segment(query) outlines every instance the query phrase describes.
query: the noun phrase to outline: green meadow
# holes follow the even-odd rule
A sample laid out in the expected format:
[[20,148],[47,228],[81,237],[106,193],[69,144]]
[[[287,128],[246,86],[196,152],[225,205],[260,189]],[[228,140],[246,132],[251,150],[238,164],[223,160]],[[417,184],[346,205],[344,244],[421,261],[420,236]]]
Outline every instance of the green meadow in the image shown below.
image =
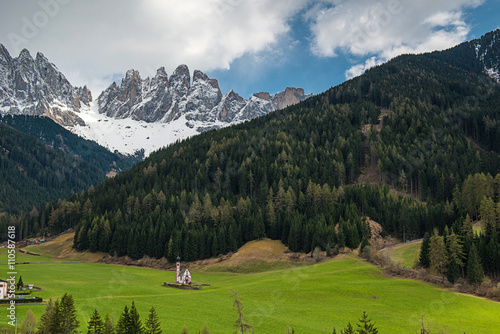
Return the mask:
[[[141,268],[88,263],[54,263],[18,265],[17,269],[25,283],[32,283],[43,288],[37,295],[45,299],[59,298],[65,293],[73,294],[82,332],[94,307],[104,316],[108,312],[117,319],[125,306],[134,301],[144,322],[149,309],[154,306],[159,314],[164,333],[179,333],[185,325],[191,333],[196,333],[206,322],[213,334],[232,333],[236,315],[232,307],[233,301],[231,289],[236,291],[244,305],[245,320],[253,326],[256,333],[284,333],[287,326],[292,326],[297,334],[331,333],[333,327],[344,328],[348,321],[355,322],[365,310],[376,324],[380,333],[418,333],[423,315],[425,325],[435,333],[498,333],[500,308],[499,303],[451,292],[423,282],[388,277],[378,268],[352,255],[317,264],[257,273],[193,272],[194,283],[208,283],[212,285],[198,291],[181,290],[162,286],[163,281],[174,281],[175,272]],[[45,305],[17,305],[17,315],[22,321],[28,309],[32,309],[38,320],[44,311]],[[6,326],[6,318],[2,316],[0,328]]]
[[388,253],[390,257],[395,263],[399,263],[409,269],[413,268],[418,262],[418,257],[420,253],[420,250],[422,242],[421,241],[417,242],[413,242],[385,250],[382,252]]

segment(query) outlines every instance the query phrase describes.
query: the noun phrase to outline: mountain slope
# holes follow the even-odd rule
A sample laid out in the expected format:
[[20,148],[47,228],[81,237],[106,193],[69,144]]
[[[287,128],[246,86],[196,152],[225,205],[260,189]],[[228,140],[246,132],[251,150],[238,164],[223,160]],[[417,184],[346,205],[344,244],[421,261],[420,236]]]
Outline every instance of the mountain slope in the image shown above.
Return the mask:
[[34,137],[24,134],[0,121],[0,212],[15,213],[25,212],[42,203],[70,196],[71,194],[79,192],[105,179],[104,173],[94,166],[80,159],[72,158],[57,150],[52,149]]
[[[316,247],[328,250],[335,246],[355,248],[371,234],[362,216],[366,215],[380,223],[386,233],[413,238],[453,224],[460,231],[462,210],[455,198],[464,180],[473,173],[498,173],[500,166],[498,142],[493,140],[500,131],[500,116],[496,102],[500,96],[500,86],[482,71],[475,71],[459,66],[461,59],[452,62],[450,52],[399,57],[368,71],[363,75],[298,104],[245,123],[216,131],[210,131],[160,150],[141,163],[81,196],[75,196],[72,201],[85,208],[79,212],[75,243],[77,249],[101,250],[117,255],[165,257],[172,260],[179,255],[187,260],[209,257],[234,250],[244,242],[265,236],[283,241],[291,250],[309,252]],[[388,186],[352,186],[363,167],[373,166],[379,170],[383,183],[396,186],[427,202],[426,204],[390,194]],[[71,225],[61,206],[53,205],[54,210],[60,214],[60,229]],[[37,218],[25,217],[23,222],[30,227]],[[481,128],[489,129],[483,134]]]
[[7,124],[22,132],[35,137],[51,147],[55,149],[59,150],[72,157],[83,160],[95,166],[105,174],[113,175],[129,168],[136,162],[142,160],[143,156],[124,156],[118,153],[112,153],[92,141],[86,140],[70,132],[47,117],[27,116],[14,115],[10,116],[0,117],[0,122]]

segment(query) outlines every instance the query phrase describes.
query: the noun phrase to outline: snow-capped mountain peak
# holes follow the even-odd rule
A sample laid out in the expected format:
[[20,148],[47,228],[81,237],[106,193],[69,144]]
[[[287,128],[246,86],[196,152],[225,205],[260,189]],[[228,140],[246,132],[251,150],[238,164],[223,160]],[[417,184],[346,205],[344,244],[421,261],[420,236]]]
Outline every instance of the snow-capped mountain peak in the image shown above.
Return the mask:
[[247,101],[232,90],[222,96],[217,79],[210,79],[206,74],[198,70],[194,70],[192,83],[189,68],[185,65],[179,65],[169,78],[164,68],[158,69],[157,73],[150,83],[140,85],[140,74],[136,71],[131,70],[127,72],[120,86],[113,84],[98,97],[99,113],[118,119],[131,118],[140,121],[169,123],[185,115],[187,120],[207,122],[217,122],[230,123],[248,120],[301,101],[308,97],[302,89],[290,88],[273,96],[268,93],[257,93]]
[[37,53],[34,59],[27,49],[23,49],[17,58],[12,58],[6,48],[0,44],[0,114],[17,114],[47,116],[72,131],[84,137],[95,141],[109,149],[131,154],[138,150],[145,150],[146,154],[178,140],[209,130],[223,127],[260,116],[307,98],[302,89],[290,88],[273,96],[268,93],[256,93],[248,101],[232,90],[225,94],[221,92],[218,81],[198,70],[194,71],[192,77],[188,65],[179,65],[169,77],[164,67],[160,67],[153,77],[142,78],[139,71],[132,69],[127,71],[121,81],[112,83],[93,103],[91,91],[86,87],[73,87],[62,73],[41,53]]
[[37,53],[35,60],[27,49],[23,49],[17,58],[12,58],[4,46],[0,44],[0,114],[44,115],[53,119],[60,124],[68,126],[78,124],[83,124],[83,120],[76,114],[83,105],[88,105],[92,100],[91,92],[85,87],[79,88],[73,87],[66,78],[42,53]]

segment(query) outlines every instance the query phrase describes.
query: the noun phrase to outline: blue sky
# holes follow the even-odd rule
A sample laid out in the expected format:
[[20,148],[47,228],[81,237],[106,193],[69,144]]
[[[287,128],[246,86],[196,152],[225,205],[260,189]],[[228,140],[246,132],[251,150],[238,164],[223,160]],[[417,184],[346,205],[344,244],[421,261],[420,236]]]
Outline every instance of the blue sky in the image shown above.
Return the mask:
[[142,0],[102,1],[53,0],[9,1],[0,0],[0,43],[7,47],[12,56],[16,56],[22,48],[27,48],[34,56],[39,50],[63,72],[74,85],[89,85],[96,99],[99,92],[116,80],[118,84],[128,69],[138,69],[142,77],[153,76],[161,65],[171,74],[179,64],[187,64],[192,72],[197,68],[218,79],[223,94],[232,89],[247,99],[254,92],[265,91],[276,93],[288,86],[303,87],[307,93],[319,93],[352,77],[361,74],[365,69],[403,53],[417,53],[449,48],[463,41],[479,37],[485,33],[500,27],[500,0],[494,0],[284,0]]

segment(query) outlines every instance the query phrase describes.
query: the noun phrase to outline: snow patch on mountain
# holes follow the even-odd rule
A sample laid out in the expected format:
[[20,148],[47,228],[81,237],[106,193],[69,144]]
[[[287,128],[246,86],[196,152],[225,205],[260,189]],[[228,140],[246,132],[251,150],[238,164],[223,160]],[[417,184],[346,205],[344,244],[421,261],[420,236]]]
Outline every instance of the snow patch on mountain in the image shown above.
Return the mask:
[[123,154],[127,154],[131,155],[143,149],[146,156],[159,149],[177,141],[185,139],[198,134],[205,129],[219,128],[230,125],[223,122],[208,122],[188,120],[184,115],[168,123],[161,123],[157,122],[153,123],[129,118],[117,119],[98,113],[98,108],[97,103],[92,103],[90,107],[84,108],[77,114],[85,121],[84,125],[79,124],[69,129],[80,136],[94,141],[113,152],[117,151]]

